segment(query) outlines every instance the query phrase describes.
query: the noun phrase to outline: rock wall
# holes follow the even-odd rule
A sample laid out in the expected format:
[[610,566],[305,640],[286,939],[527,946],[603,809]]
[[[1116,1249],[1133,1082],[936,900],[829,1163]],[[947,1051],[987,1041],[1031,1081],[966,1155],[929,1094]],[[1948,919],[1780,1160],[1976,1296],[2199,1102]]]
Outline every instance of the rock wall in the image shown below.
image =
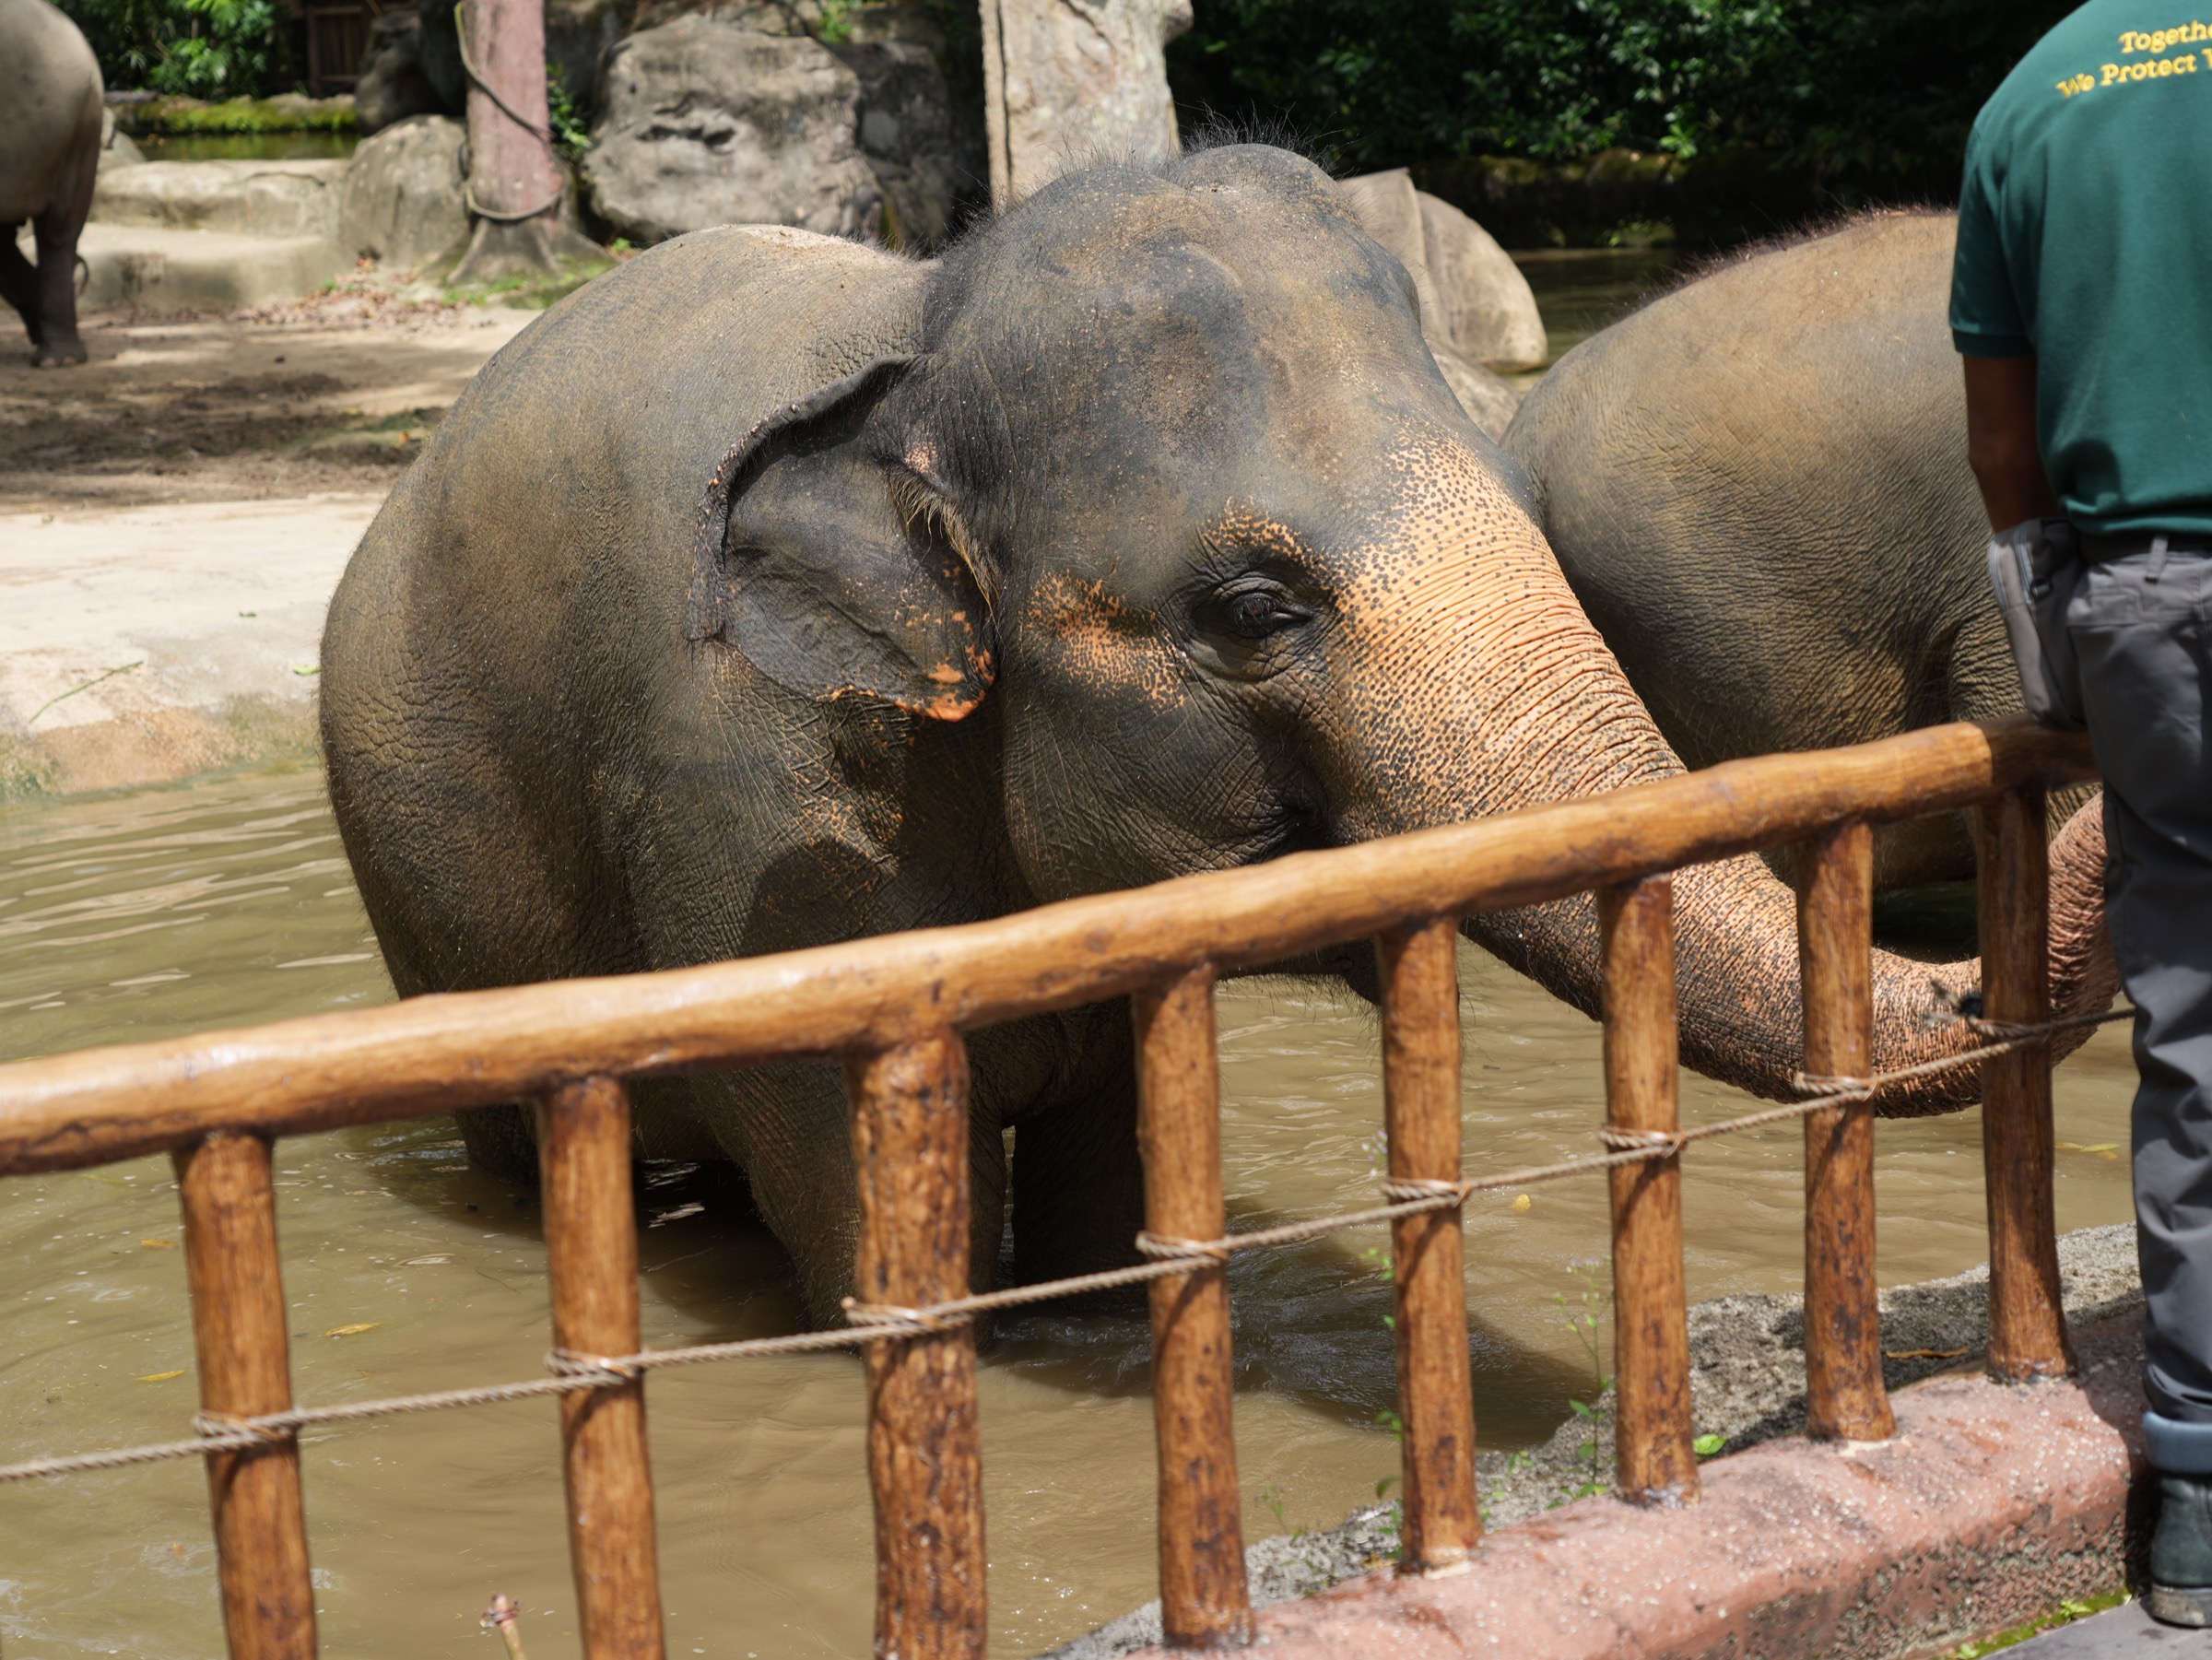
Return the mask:
[[853,71],[811,37],[770,35],[743,19],[694,15],[628,37],[607,53],[601,90],[603,109],[581,169],[594,212],[622,235],[643,245],[719,223],[781,223],[838,237],[872,234],[880,223],[884,194],[858,145],[862,83]]

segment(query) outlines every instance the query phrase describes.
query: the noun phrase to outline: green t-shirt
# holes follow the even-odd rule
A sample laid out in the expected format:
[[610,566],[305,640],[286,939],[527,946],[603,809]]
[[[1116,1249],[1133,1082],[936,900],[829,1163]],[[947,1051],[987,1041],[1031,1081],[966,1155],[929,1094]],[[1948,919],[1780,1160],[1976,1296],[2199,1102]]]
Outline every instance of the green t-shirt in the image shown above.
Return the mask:
[[2194,13],[2154,0],[2088,0],[2030,50],[1980,112],[1967,149],[1950,316],[1957,349],[1973,357],[2037,357],[2039,438],[2046,470],[2070,517],[2092,534],[2165,530],[2212,534],[2212,0]]

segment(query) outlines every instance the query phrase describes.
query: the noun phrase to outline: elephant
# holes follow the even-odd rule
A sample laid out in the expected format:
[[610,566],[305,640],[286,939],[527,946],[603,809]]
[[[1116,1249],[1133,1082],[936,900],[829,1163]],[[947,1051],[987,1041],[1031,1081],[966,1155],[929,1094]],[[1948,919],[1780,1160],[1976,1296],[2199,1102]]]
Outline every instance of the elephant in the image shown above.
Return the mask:
[[[104,88],[99,63],[76,23],[46,0],[0,0],[0,296],[20,314],[33,347],[32,363],[43,367],[82,364],[88,358],[77,327],[76,307],[76,245],[90,207],[101,147]],[[27,220],[32,227],[37,255],[35,267],[18,248],[18,230]]]
[[[371,524],[333,600],[321,665],[323,740],[335,818],[387,964],[402,995],[674,967],[966,920],[1667,777],[1683,770],[1570,591],[1536,527],[1526,479],[1457,404],[1423,340],[1411,281],[1311,162],[1266,146],[1233,144],[1066,173],[925,262],[779,227],[716,228],[667,241],[566,298],[488,362]],[[1117,1002],[971,1032],[974,1283],[993,1280],[1011,1205],[1012,1273],[1026,1282],[1129,1262],[1143,1213],[1130,1016]],[[640,1083],[636,1136],[646,1156],[733,1160],[793,1262],[809,1313],[830,1318],[851,1281],[857,1205],[840,1069],[812,1062]],[[1788,1092],[1800,1053],[1794,896],[1749,854],[1676,875],[1682,1054],[1690,1065],[1771,1095]],[[1468,936],[1587,1012],[1601,1001],[1595,905],[1585,897],[1467,919]],[[1944,998],[1974,983],[1972,962],[1935,970],[1882,952],[1874,965],[1877,1057],[1887,1065],[1962,1047]],[[514,1108],[467,1116],[471,1157],[521,1175],[530,1168],[528,1121]],[[1373,955],[1363,943],[1287,966],[1373,992]],[[1973,1093],[1968,1072],[1886,1098],[1890,1112],[1942,1111]]]
[[[1531,393],[1501,440],[1535,489],[1540,524],[1572,588],[1672,748],[1688,764],[1863,742],[1947,720],[1993,720],[2022,710],[2020,685],[1984,565],[1989,528],[1968,462],[1961,375],[1947,321],[1956,215],[1931,211],[1878,212],[1740,252],[1572,348]],[[1891,889],[1972,876],[1975,859],[1964,814],[1881,828],[1877,836],[1877,887]],[[2071,868],[2067,892],[2093,890],[2103,861],[2102,820],[2076,790],[2054,795],[2055,856]]]

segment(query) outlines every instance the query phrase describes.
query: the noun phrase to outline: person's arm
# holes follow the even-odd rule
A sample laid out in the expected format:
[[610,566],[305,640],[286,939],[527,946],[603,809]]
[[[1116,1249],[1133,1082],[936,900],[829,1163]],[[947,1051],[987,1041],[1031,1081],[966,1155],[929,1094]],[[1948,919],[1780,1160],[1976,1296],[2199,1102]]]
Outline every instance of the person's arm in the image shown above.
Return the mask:
[[2061,517],[2065,514],[2044,470],[2037,435],[2037,359],[2032,357],[1984,357],[1962,356],[1967,409],[1969,459],[1993,529],[2001,531],[2027,520]]

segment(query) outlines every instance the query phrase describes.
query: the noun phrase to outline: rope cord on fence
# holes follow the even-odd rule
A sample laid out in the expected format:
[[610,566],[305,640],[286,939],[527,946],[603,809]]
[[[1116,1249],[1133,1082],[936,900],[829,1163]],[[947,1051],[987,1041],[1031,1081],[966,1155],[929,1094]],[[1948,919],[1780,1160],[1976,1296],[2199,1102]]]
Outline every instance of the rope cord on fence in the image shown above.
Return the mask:
[[194,1418],[195,1438],[0,1466],[0,1484],[265,1447],[293,1439],[303,1430],[382,1417],[492,1404],[631,1384],[649,1370],[840,1348],[858,1343],[942,1334],[985,1313],[1132,1285],[1225,1265],[1230,1254],[1293,1243],[1339,1230],[1459,1207],[1473,1194],[1677,1156],[1686,1145],[1865,1101],[1893,1084],[1934,1076],[2042,1043],[2061,1032],[2132,1018],[2132,1007],[2023,1025],[1969,1018],[1969,1030],[1992,1041],[1955,1054],[1863,1078],[1793,1077],[1806,1098],[1729,1119],[1670,1132],[1626,1132],[1600,1127],[1607,1151],[1459,1181],[1389,1179],[1381,1183],[1386,1205],[1198,1241],[1139,1233],[1135,1247],[1147,1261],[1115,1269],[979,1293],[919,1307],[845,1302],[849,1327],[602,1357],[552,1351],[545,1378],[236,1418],[205,1412]]

